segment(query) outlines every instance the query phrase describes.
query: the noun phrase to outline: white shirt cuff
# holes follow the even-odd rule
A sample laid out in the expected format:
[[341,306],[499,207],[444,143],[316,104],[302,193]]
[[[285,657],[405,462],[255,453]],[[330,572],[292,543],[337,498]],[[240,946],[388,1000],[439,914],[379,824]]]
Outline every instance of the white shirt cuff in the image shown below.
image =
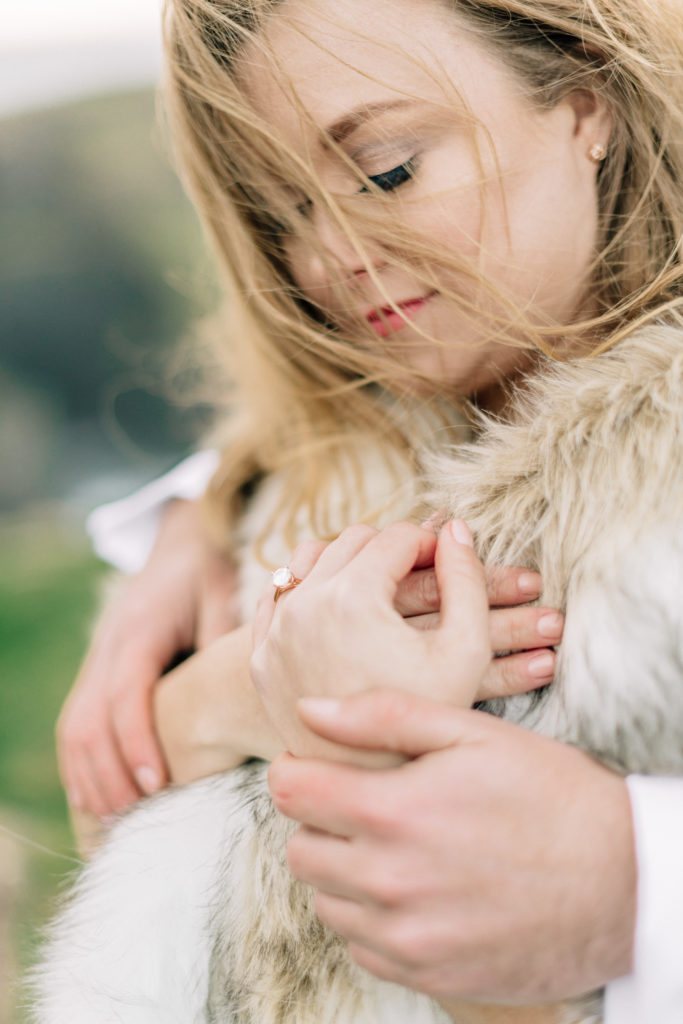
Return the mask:
[[681,1024],[683,1020],[683,778],[632,776],[627,779],[634,819],[639,881],[634,973],[611,984],[607,987],[604,1024]]
[[220,461],[220,453],[215,450],[205,450],[190,456],[167,473],[123,499],[100,506],[93,510],[87,520],[86,527],[97,555],[106,562],[126,573],[135,573],[143,568],[155,543],[164,506],[171,499],[195,500],[203,494]]

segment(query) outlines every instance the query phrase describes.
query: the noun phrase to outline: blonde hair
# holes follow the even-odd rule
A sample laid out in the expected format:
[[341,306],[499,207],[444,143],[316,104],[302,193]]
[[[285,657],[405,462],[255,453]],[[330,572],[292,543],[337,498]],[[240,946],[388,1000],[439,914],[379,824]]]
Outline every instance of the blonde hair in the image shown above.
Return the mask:
[[[299,292],[289,274],[282,248],[282,230],[306,231],[305,224],[292,228],[291,198],[283,199],[284,187],[296,181],[302,194],[321,204],[344,232],[372,275],[363,239],[371,239],[388,261],[409,262],[416,276],[435,285],[443,268],[456,269],[493,294],[504,312],[490,317],[490,336],[552,355],[569,334],[594,353],[609,347],[643,324],[667,317],[683,324],[683,295],[680,245],[683,234],[683,17],[678,0],[453,0],[449,4],[465,26],[516,73],[531,101],[549,108],[577,87],[595,91],[609,107],[615,123],[609,153],[599,173],[599,251],[590,270],[591,317],[566,325],[530,323],[516,304],[451,253],[440,251],[386,215],[386,200],[378,194],[359,219],[357,207],[329,194],[302,157],[285,146],[249,104],[239,79],[239,56],[248,42],[263,47],[263,24],[278,6],[278,0],[165,0],[166,108],[181,173],[217,254],[225,290],[220,359],[228,371],[220,380],[231,411],[222,464],[209,489],[207,503],[224,536],[237,515],[246,486],[261,474],[280,471],[285,479],[278,514],[287,535],[303,507],[315,531],[324,536],[329,491],[341,463],[353,466],[361,439],[371,437],[393,465],[415,472],[418,448],[435,422],[415,415],[427,400],[418,398],[397,353],[343,335]],[[448,428],[453,404],[437,394],[431,402],[438,422]],[[455,296],[460,310],[474,320],[481,314],[476,304]],[[362,483],[359,471],[346,478]]]

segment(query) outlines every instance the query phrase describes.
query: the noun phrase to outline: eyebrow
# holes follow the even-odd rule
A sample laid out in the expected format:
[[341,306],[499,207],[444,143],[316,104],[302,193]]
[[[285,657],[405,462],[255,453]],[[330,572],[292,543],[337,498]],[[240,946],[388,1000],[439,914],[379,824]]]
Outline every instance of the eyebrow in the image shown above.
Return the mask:
[[346,139],[362,125],[373,118],[385,112],[414,105],[416,101],[407,98],[366,104],[357,108],[335,122],[326,129],[325,136],[338,145]]

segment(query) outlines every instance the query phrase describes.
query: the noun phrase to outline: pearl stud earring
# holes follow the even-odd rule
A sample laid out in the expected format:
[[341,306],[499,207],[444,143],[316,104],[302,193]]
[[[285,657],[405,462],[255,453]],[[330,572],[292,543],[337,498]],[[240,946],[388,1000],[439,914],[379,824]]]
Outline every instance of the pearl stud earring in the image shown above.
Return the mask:
[[592,145],[588,152],[589,158],[596,163],[600,163],[605,160],[607,154],[607,150],[605,146],[597,142],[596,144]]

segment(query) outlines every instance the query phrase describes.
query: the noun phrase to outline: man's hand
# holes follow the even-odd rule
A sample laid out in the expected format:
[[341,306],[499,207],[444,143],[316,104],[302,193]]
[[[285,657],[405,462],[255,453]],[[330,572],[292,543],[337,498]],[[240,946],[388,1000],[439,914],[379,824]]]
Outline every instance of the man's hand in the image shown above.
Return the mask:
[[454,999],[521,1004],[559,1000],[594,989],[630,970],[635,922],[636,868],[629,799],[623,779],[579,751],[480,712],[458,709],[403,693],[384,690],[336,700],[302,700],[299,707],[306,726],[330,742],[410,758],[396,768],[377,770],[284,756],[272,763],[269,778],[273,799],[281,812],[303,824],[289,844],[289,863],[295,877],[317,888],[316,906],[322,921],[349,941],[350,954],[363,967],[382,978],[428,993],[446,1004]]
[[234,568],[205,538],[196,503],[176,500],[167,509],[154,550],[143,571],[125,582],[98,622],[90,649],[57,723],[57,742],[60,771],[71,807],[103,817],[162,787],[167,780],[167,770],[155,732],[152,710],[152,694],[160,677],[178,655],[203,647],[237,624]]

